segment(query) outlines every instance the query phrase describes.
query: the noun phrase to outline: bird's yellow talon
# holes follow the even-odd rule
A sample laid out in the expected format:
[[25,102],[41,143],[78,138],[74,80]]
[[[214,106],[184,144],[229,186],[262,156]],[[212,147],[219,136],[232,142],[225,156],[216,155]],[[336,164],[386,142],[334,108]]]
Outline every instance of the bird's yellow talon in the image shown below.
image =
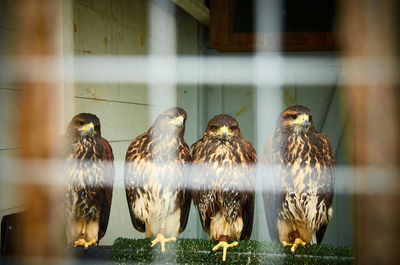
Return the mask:
[[234,247],[238,245],[238,241],[237,243],[236,241],[231,243],[232,244],[229,244],[225,241],[220,241],[217,245],[213,247],[212,251],[215,252],[220,248],[222,247],[223,249],[223,253],[222,260],[225,261],[226,261],[227,248],[228,249],[230,247]]
[[282,241],[283,246],[292,246],[291,248],[291,252],[294,254],[298,246],[300,245],[304,247],[306,250],[306,244],[308,243],[304,242],[301,238],[296,238],[294,242],[295,243],[289,243],[286,241]]
[[80,246],[84,246],[84,245],[86,242],[87,241],[83,239],[79,239],[74,242],[74,247]]
[[176,241],[176,237],[165,238],[165,237],[162,233],[158,234],[154,240],[152,240],[151,245],[151,247],[153,247],[158,243],[160,243],[161,247],[161,251],[164,252],[165,252],[165,243],[171,241],[175,242]]
[[81,238],[77,240],[74,243],[74,247],[82,246],[83,247],[86,249],[91,246],[96,244],[96,240],[92,240],[88,242],[85,239]]

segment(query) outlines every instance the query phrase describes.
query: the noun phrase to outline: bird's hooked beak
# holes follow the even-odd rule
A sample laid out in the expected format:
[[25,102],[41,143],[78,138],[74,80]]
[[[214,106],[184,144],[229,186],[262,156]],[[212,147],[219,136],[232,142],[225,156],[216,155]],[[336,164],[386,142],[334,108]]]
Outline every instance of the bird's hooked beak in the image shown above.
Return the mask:
[[184,122],[184,117],[181,115],[177,117],[171,121],[171,123],[177,126],[182,126]]
[[81,131],[85,134],[93,135],[94,131],[94,125],[91,121],[91,123],[85,125],[80,128],[80,132]]
[[228,127],[224,125],[225,126],[220,127],[217,132],[217,135],[223,139],[226,139],[228,135],[229,136],[233,134],[232,133]]
[[299,115],[296,121],[296,125],[297,124],[307,129],[308,129],[310,124],[309,121],[309,115],[305,114],[300,114],[302,115]]

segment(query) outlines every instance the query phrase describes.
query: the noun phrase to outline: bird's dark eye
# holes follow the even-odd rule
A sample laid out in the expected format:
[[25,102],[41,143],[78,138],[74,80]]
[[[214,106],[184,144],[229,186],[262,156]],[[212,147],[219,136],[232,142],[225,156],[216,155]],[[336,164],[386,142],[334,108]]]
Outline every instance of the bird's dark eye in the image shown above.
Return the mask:
[[79,125],[82,126],[84,125],[84,122],[83,121],[79,121]]
[[98,125],[96,125],[95,128],[95,130],[100,130],[100,126]]
[[234,125],[232,126],[228,129],[234,130],[238,129],[238,126]]
[[293,114],[289,116],[291,118],[289,119],[295,120],[297,117],[297,115]]
[[218,126],[214,125],[211,125],[211,129],[214,130],[218,130]]

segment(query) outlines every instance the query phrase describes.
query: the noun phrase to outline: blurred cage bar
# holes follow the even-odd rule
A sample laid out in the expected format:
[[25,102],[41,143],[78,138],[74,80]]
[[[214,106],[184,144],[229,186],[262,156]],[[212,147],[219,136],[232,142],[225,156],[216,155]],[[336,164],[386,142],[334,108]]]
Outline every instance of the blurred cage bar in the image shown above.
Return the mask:
[[[348,148],[356,169],[357,188],[356,215],[356,227],[357,263],[362,264],[399,264],[400,256],[397,250],[388,246],[396,244],[396,236],[399,231],[400,213],[398,204],[400,187],[399,170],[400,139],[398,118],[399,112],[399,41],[398,26],[400,21],[398,1],[356,1],[340,1],[340,10],[341,16],[339,33],[343,47],[342,58],[350,62],[344,66],[348,81],[345,90],[346,99],[352,101],[351,121],[352,125],[348,137]],[[380,183],[385,187],[379,190]]]
[[[357,264],[400,264],[400,255],[397,247],[400,219],[399,202],[400,196],[399,163],[400,159],[399,96],[399,3],[395,0],[339,0],[334,3],[336,21],[332,33],[317,35],[316,47],[308,46],[297,53],[286,53],[299,46],[298,40],[309,41],[304,34],[288,34],[282,40],[281,1],[253,1],[257,8],[252,26],[258,34],[228,33],[218,40],[208,13],[216,1],[155,1],[135,0],[101,1],[11,0],[0,1],[1,23],[1,56],[0,91],[2,140],[1,144],[0,213],[4,216],[24,210],[19,236],[11,239],[16,256],[29,264],[33,261],[55,263],[69,258],[65,252],[62,223],[63,177],[60,162],[63,147],[60,138],[72,116],[78,112],[102,111],[102,127],[114,133],[111,143],[116,153],[116,177],[112,216],[104,241],[110,246],[117,236],[144,237],[133,231],[126,204],[114,198],[124,198],[123,181],[123,165],[124,153],[131,140],[144,131],[159,112],[167,106],[179,104],[189,113],[185,138],[189,145],[198,139],[210,117],[221,112],[246,113],[243,119],[248,121],[242,132],[252,139],[260,160],[262,156],[262,146],[275,125],[277,114],[288,104],[297,102],[291,96],[296,89],[283,89],[291,76],[291,64],[317,65],[326,58],[341,70],[339,83],[334,96],[339,102],[339,110],[349,126],[345,130],[345,153],[350,159],[338,167],[337,178],[350,176],[346,183],[355,183],[354,189],[346,187],[337,190],[344,193],[350,192],[349,199],[340,201],[348,211],[346,218],[355,218],[352,226],[340,231],[348,223],[337,220],[336,225],[329,228],[333,241],[350,231],[347,241],[354,244]],[[269,240],[262,204],[257,196],[255,222],[252,239]],[[192,205],[188,228],[181,237],[206,238],[199,223],[197,210]],[[329,86],[331,82],[306,70],[306,75],[298,79],[301,86]],[[247,101],[242,109],[234,110],[229,102],[222,107],[223,101]],[[322,45],[331,51],[336,44],[338,50],[331,53],[312,53]],[[118,109],[118,114],[132,120],[119,121],[111,108]],[[232,9],[219,10],[221,16],[228,16]],[[135,111],[141,119],[136,121],[130,111]],[[134,34],[131,40],[123,34]],[[209,45],[213,45],[222,52],[211,49]],[[335,194],[337,202],[341,194]],[[121,44],[129,41],[128,47]],[[99,28],[106,32],[103,36]]]
[[[21,238],[22,242],[10,238],[19,249],[23,257],[29,257],[29,263],[38,259],[39,263],[45,261],[61,257],[63,249],[62,223],[62,211],[59,210],[62,205],[63,188],[60,184],[62,179],[62,172],[57,168],[62,152],[62,142],[60,136],[63,130],[62,116],[63,110],[63,83],[62,46],[63,34],[62,30],[61,1],[45,0],[47,1],[16,1],[12,7],[15,13],[13,18],[17,23],[14,44],[16,63],[16,76],[13,87],[22,92],[16,104],[21,106],[18,113],[15,113],[15,139],[19,147],[17,154],[17,168],[18,179],[17,192],[20,196],[26,213],[22,216]],[[40,76],[45,72],[47,76],[56,77],[51,81],[45,80],[41,81],[35,78],[36,74]],[[32,64],[26,64],[24,60],[32,58]]]

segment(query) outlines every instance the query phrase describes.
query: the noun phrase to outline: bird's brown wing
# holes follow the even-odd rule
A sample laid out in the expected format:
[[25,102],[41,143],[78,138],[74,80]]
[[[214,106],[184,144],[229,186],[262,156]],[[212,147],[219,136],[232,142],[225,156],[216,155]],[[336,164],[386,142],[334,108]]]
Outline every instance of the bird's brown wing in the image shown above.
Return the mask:
[[201,181],[204,177],[205,176],[201,176],[209,171],[203,170],[203,166],[202,163],[205,162],[200,160],[200,156],[203,149],[203,139],[200,139],[191,146],[192,150],[192,168],[190,174],[190,178],[191,194],[194,204],[197,205],[200,201],[199,193],[201,186]]
[[241,234],[240,240],[249,240],[252,232],[253,223],[254,215],[254,208],[255,192],[253,191],[250,191],[246,192],[246,197],[242,204],[242,210],[243,216],[242,214],[243,224],[243,228]]
[[[191,184],[192,188],[191,193],[194,205],[199,209],[200,220],[203,228],[206,233],[209,233],[211,220],[213,213],[209,204],[209,202],[206,198],[212,197],[210,190],[206,188],[203,181],[206,181],[211,178],[209,176],[210,172],[205,164],[206,154],[206,149],[205,142],[203,138],[201,138],[191,146],[192,150],[192,157],[193,161],[191,175]],[[201,210],[202,206],[207,207],[203,215]],[[220,209],[214,209],[215,211]]]
[[[329,141],[326,135],[319,133],[315,135],[318,139],[317,143],[321,145],[322,147],[323,158],[321,162],[323,164],[322,171],[324,177],[319,178],[318,188],[318,195],[319,193],[318,201],[324,200],[327,209],[331,208],[334,193],[335,177],[335,161],[333,152]],[[317,244],[321,244],[324,235],[328,224],[323,224],[316,233]]]
[[264,152],[262,164],[263,170],[262,169],[263,185],[263,196],[264,206],[267,223],[268,228],[271,239],[275,241],[279,241],[278,229],[277,228],[278,213],[281,207],[282,201],[282,197],[278,191],[275,182],[276,178],[274,166],[276,163],[274,157],[276,150],[274,150],[273,137],[271,136],[267,141],[264,146]]
[[[183,198],[181,209],[180,224],[179,233],[183,232],[185,230],[187,223],[189,215],[191,203],[191,191],[187,184],[187,180],[185,185],[184,189],[180,191],[182,194]],[[183,171],[185,173],[183,174],[184,178],[188,178],[189,174],[189,167],[192,161],[190,153],[190,150],[186,143],[183,143],[183,148],[181,152],[181,155],[178,157],[184,161],[183,165],[184,165]]]
[[[127,201],[131,219],[133,226],[140,232],[145,232],[145,223],[141,219],[137,218],[133,211],[132,206],[135,202],[138,197],[138,190],[136,187],[132,187],[129,182],[133,175],[132,170],[135,168],[137,172],[141,171],[137,168],[147,161],[142,161],[143,163],[138,162],[138,160],[142,160],[137,156],[145,157],[149,154],[149,150],[144,150],[145,142],[149,141],[149,137],[148,132],[146,132],[136,138],[129,146],[126,154],[125,165],[125,188]],[[140,189],[144,188],[138,187]]]
[[200,176],[200,172],[198,157],[201,147],[201,143],[202,139],[200,139],[191,146],[192,152],[192,159],[193,161],[192,168],[190,176],[190,180],[189,184],[191,187],[191,196],[193,200],[193,202],[196,206],[199,204],[200,200],[199,193],[200,187],[198,181]]
[[320,188],[319,191],[320,196],[319,201],[324,200],[325,204],[328,208],[331,206],[333,197],[334,190],[335,176],[335,161],[332,149],[329,140],[323,133],[319,133],[315,135],[319,138],[318,145],[321,145],[322,154],[322,158],[320,162],[322,164],[321,169],[321,175],[320,180],[318,184]]
[[106,139],[100,137],[100,143],[103,147],[103,154],[102,156],[104,160],[104,168],[103,166],[104,172],[105,184],[103,188],[103,195],[104,193],[102,204],[101,213],[98,236],[99,240],[103,237],[106,231],[108,225],[111,206],[113,189],[114,177],[115,172],[114,169],[114,157],[111,145],[109,143]]
[[246,140],[244,139],[242,139],[242,141],[245,147],[246,158],[246,162],[251,165],[254,166],[257,164],[257,155],[255,150],[252,144]]
[[253,223],[254,215],[254,210],[255,194],[254,189],[256,170],[257,159],[257,155],[255,150],[251,143],[244,139],[242,139],[245,148],[246,160],[246,166],[248,166],[247,170],[248,178],[252,178],[251,183],[249,190],[244,192],[243,196],[242,209],[243,217],[242,215],[243,221],[243,228],[240,239],[243,240],[249,240],[252,232]]

